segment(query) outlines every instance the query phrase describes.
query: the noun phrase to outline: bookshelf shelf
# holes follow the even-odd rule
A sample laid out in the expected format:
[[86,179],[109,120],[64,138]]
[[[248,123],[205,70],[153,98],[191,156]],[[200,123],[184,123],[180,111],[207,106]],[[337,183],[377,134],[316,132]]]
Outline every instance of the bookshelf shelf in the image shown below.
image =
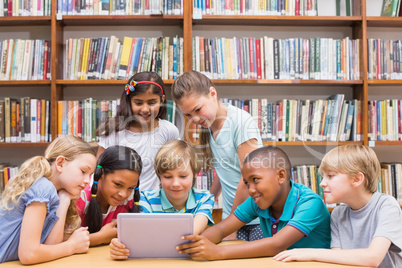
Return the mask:
[[323,141],[319,142],[315,141],[266,141],[262,143],[264,144],[262,145],[279,146],[337,146],[349,144],[363,144],[363,141],[349,141],[339,142]]
[[26,142],[12,143],[6,142],[8,143],[5,142],[1,143],[0,142],[0,147],[46,147],[51,143],[45,142],[34,143]]
[[114,25],[130,25],[134,26],[155,25],[183,25],[183,15],[79,15],[81,16],[73,15],[69,15],[67,16],[63,16],[61,20],[57,20],[65,26],[81,26]]
[[29,26],[36,25],[51,25],[51,17],[49,16],[21,16],[17,17],[0,17],[0,26],[22,26],[31,25]]
[[373,16],[369,16],[366,18],[367,22],[367,26],[370,27],[402,27],[402,17],[383,17]]
[[287,80],[283,80],[279,79],[275,80],[268,80],[262,79],[258,80],[254,79],[213,79],[212,81],[216,84],[260,84],[271,85],[269,84],[276,85],[295,85],[293,84],[302,85],[316,86],[329,85],[362,85],[364,80],[303,80],[299,79]]
[[0,81],[0,87],[3,86],[35,86],[48,85],[52,84],[50,80],[3,80],[5,81]]
[[359,16],[349,16],[347,17],[339,16],[270,16],[234,15],[203,15],[201,20],[193,20],[194,25],[241,25],[276,26],[318,26],[351,26],[357,23],[361,23],[363,17]]
[[368,84],[370,85],[387,86],[387,85],[390,86],[400,85],[402,84],[402,80],[400,79],[398,80],[368,80]]
[[402,141],[375,141],[375,145],[377,146],[378,145],[402,145]]
[[[114,85],[125,85],[127,82],[127,80],[56,80],[56,84],[58,85],[65,86],[79,86],[83,85],[90,86],[96,86],[103,85],[101,86]],[[173,80],[164,80],[165,85],[173,84]]]

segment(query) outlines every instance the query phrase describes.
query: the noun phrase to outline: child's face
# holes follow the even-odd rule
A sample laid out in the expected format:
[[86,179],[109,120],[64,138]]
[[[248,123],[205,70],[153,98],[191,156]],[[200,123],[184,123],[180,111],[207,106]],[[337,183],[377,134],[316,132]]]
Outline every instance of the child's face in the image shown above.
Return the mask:
[[153,94],[151,88],[145,92],[132,97],[131,100],[131,107],[133,114],[138,121],[141,126],[146,125],[149,127],[153,126],[154,120],[158,114],[161,104],[162,104],[160,95]]
[[279,175],[279,170],[276,170],[256,165],[252,162],[248,162],[243,166],[242,171],[243,180],[248,188],[249,194],[254,200],[260,209],[266,209],[274,205],[279,200],[281,191],[280,190],[280,186],[286,179]]
[[176,104],[179,108],[188,119],[192,122],[199,125],[204,128],[209,128],[214,122],[216,118],[218,106],[213,97],[210,94],[205,96],[201,96],[189,95],[185,96],[181,102]]
[[326,203],[338,203],[343,202],[344,198],[351,188],[352,186],[352,179],[348,175],[330,171],[332,172],[323,172],[323,178],[320,184],[321,187],[323,188],[325,200]]
[[190,164],[183,164],[177,168],[172,170],[168,170],[160,175],[161,186],[165,192],[167,197],[172,204],[172,205],[179,204],[185,204],[187,200],[189,192],[192,187],[194,175],[191,168]]
[[139,173],[129,170],[117,170],[112,173],[107,174],[106,176],[102,176],[98,183],[98,191],[97,195],[98,201],[102,207],[108,208],[110,206],[116,206],[120,204],[130,196],[137,185],[139,177]]
[[96,159],[94,155],[88,154],[79,154],[73,161],[68,161],[64,159],[60,166],[61,170],[59,178],[59,185],[58,189],[64,189],[73,197],[79,197],[81,191],[89,184],[91,175],[94,171],[96,164]]

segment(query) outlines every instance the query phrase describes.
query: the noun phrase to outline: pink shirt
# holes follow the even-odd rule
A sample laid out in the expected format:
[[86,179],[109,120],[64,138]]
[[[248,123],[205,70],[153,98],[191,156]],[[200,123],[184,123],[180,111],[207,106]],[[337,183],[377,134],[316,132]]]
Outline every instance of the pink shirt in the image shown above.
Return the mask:
[[[128,212],[132,209],[134,202],[133,197],[133,193],[129,198],[123,201],[120,205],[116,206],[109,206],[108,210],[106,214],[103,214],[103,219],[102,226],[109,223],[113,220],[116,219],[118,214],[121,213]],[[76,204],[78,212],[81,218],[81,226],[87,226],[86,223],[85,219],[87,210],[90,202],[92,198],[91,190],[91,186],[89,184],[82,192],[81,190],[81,195]]]

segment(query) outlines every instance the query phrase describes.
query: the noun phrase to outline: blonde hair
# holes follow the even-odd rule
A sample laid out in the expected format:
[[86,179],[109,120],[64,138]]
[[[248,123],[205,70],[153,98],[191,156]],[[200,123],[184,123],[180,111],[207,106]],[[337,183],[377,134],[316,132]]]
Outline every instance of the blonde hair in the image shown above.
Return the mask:
[[154,164],[154,168],[156,173],[158,177],[162,174],[170,170],[176,169],[182,165],[190,165],[191,169],[193,173],[193,185],[194,187],[196,176],[200,170],[200,166],[195,149],[188,143],[184,141],[180,140],[172,140],[167,142],[162,146],[158,152],[155,157]]
[[[212,81],[208,77],[204,75],[199,72],[191,70],[179,76],[174,82],[172,86],[172,97],[175,102],[181,102],[184,97],[191,95],[198,97],[208,95],[210,87],[215,87]],[[212,152],[210,146],[210,134],[208,129],[201,129],[200,138],[201,151],[203,155],[204,161],[204,166],[208,169],[213,168],[212,160],[213,160]]]
[[[89,154],[96,156],[94,149],[87,143],[76,137],[69,135],[57,137],[47,148],[44,156],[35,156],[25,161],[20,167],[15,177],[10,180],[6,186],[2,195],[0,205],[3,210],[11,210],[12,208],[10,202],[18,204],[20,198],[34,182],[43,177],[50,179],[53,173],[51,166],[58,156],[63,156],[67,161],[71,161],[81,154]],[[71,229],[75,229],[79,227],[80,223],[80,218],[75,207],[76,200],[71,200],[67,213],[65,226]]]
[[345,174],[352,177],[356,176],[360,172],[365,176],[365,188],[371,193],[377,192],[378,183],[381,172],[381,165],[375,153],[371,148],[361,145],[350,144],[350,145],[339,146],[333,149],[326,154],[322,160],[319,170],[320,173],[329,172],[333,172]]

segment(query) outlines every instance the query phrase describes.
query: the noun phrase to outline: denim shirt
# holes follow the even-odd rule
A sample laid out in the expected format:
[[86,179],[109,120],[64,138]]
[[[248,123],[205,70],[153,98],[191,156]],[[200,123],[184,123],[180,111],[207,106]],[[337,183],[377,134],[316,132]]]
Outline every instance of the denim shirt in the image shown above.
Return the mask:
[[27,206],[34,202],[46,203],[47,211],[42,230],[40,242],[41,244],[46,239],[57,220],[59,219],[56,215],[56,211],[59,205],[59,198],[57,194],[57,191],[52,182],[50,182],[47,178],[43,177],[33,183],[29,189],[18,199],[18,204],[10,203],[11,210],[5,210],[4,208],[0,208],[0,263],[19,259],[18,255],[18,251],[21,229],[22,222],[25,210]]

